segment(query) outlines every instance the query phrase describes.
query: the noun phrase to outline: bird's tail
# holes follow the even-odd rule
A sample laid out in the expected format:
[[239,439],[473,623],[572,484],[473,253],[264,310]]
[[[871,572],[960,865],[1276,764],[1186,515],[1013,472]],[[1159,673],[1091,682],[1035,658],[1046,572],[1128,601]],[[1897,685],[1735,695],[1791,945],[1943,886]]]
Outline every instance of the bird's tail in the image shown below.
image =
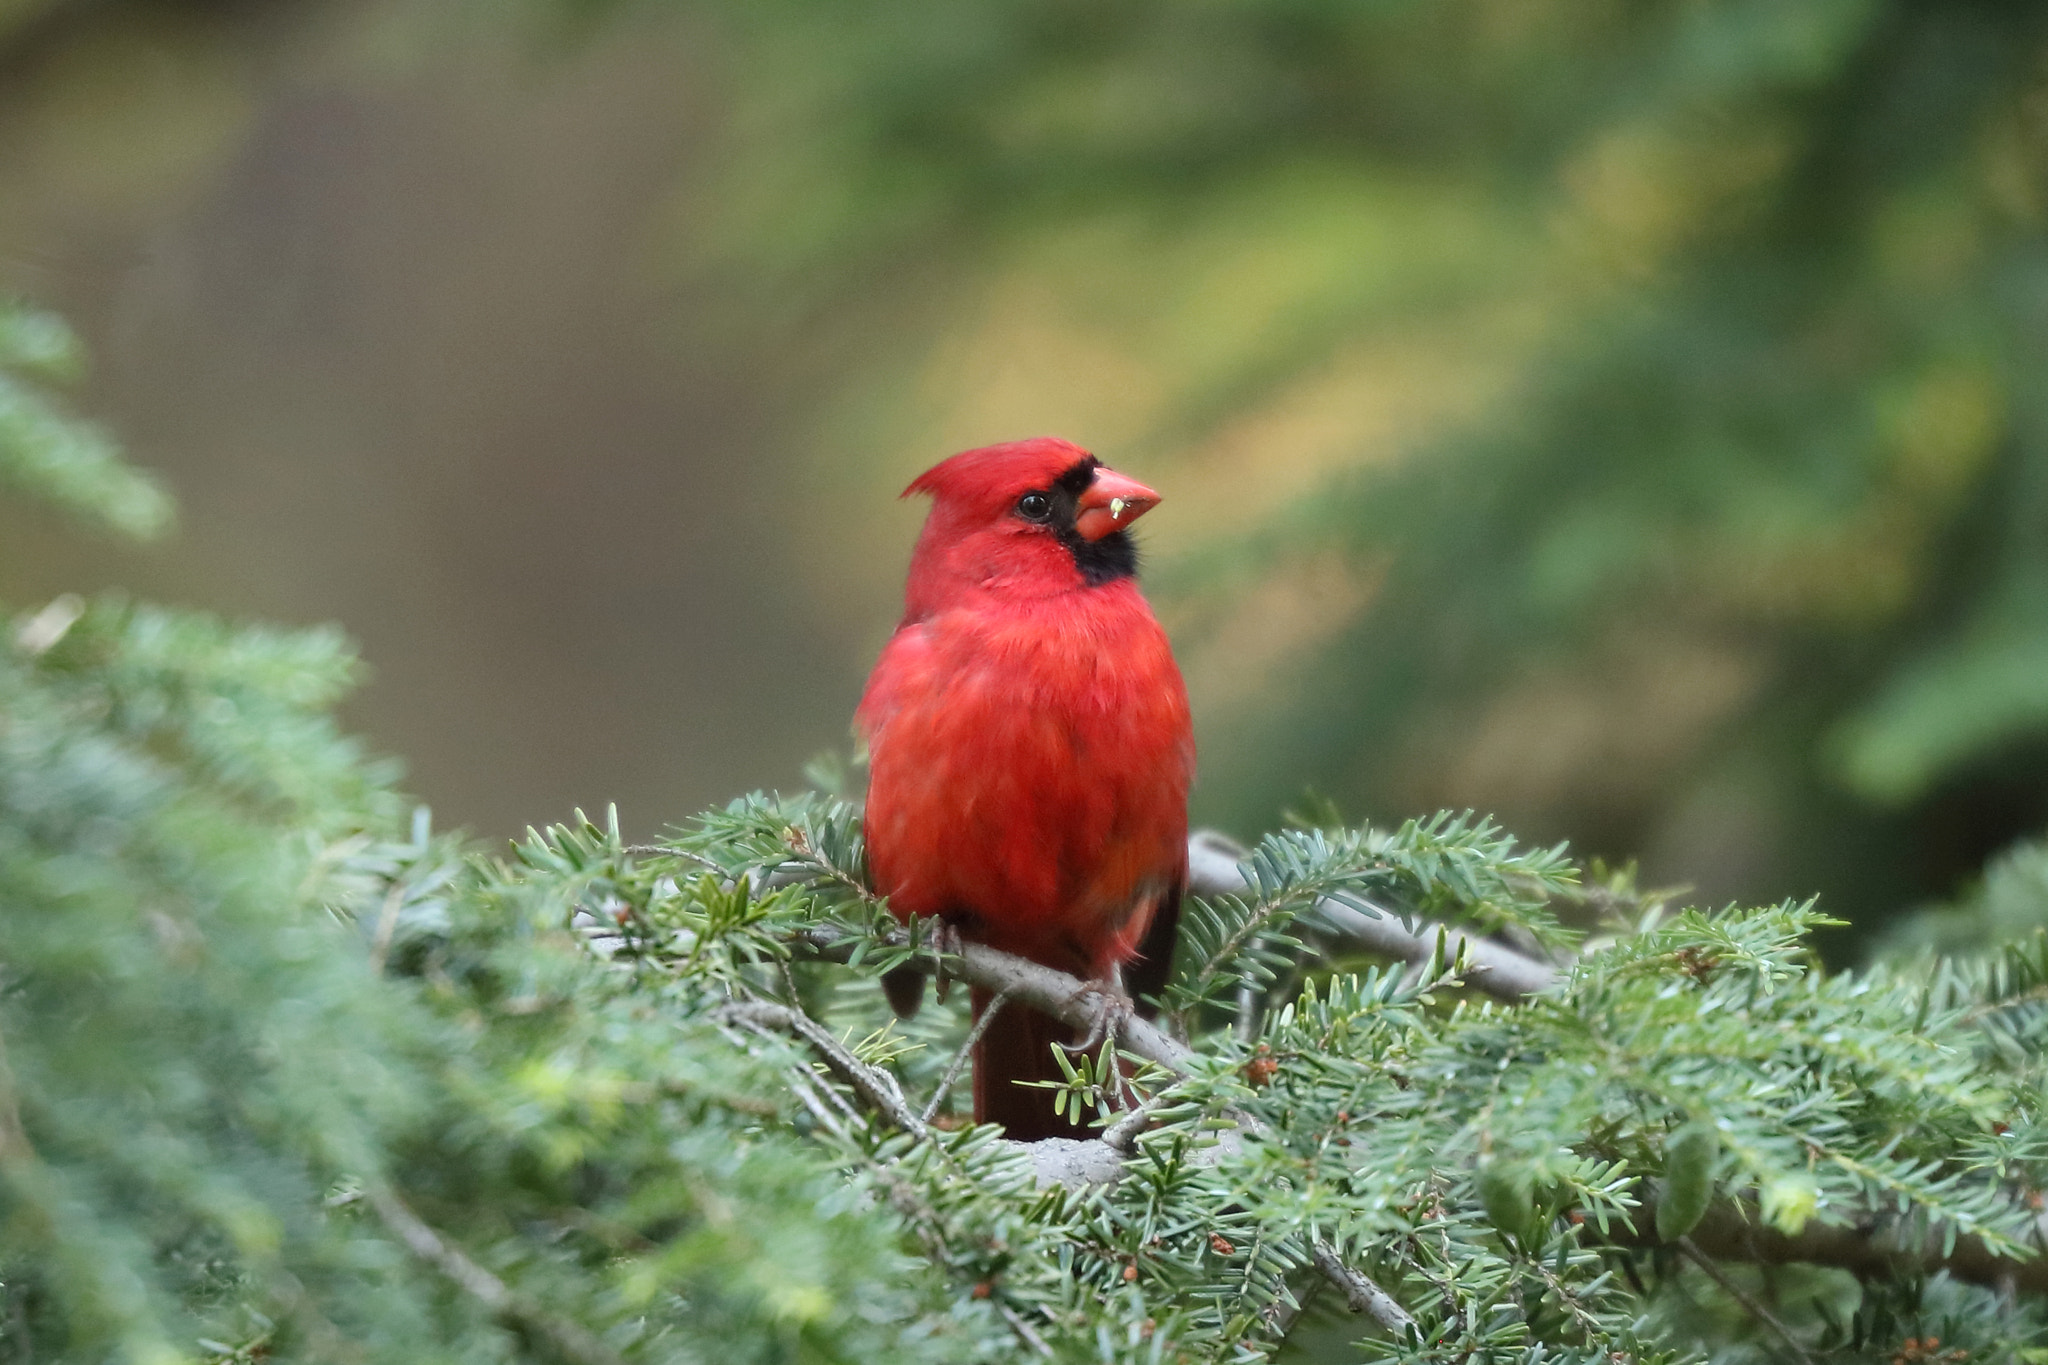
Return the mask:
[[[1072,1045],[1078,1041],[1071,1027],[1013,1001],[1004,1005],[1002,1014],[975,1045],[973,1060],[974,1117],[977,1122],[1001,1124],[1010,1139],[1027,1141],[1050,1137],[1085,1138],[1100,1135],[1084,1121],[1093,1116],[1084,1111],[1082,1124],[1074,1122],[1056,1112],[1057,1092],[1019,1082],[1066,1080],[1052,1052],[1056,1045]],[[974,1018],[979,1020],[993,995],[986,988],[974,987],[971,998]]]

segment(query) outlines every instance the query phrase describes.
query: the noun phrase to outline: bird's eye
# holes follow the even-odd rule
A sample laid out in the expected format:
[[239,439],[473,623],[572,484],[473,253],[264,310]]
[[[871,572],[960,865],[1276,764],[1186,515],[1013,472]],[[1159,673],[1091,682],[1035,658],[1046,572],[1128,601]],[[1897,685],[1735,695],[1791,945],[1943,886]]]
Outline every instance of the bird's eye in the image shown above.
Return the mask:
[[1045,493],[1035,491],[1024,494],[1015,506],[1018,514],[1027,520],[1044,521],[1050,516],[1052,505],[1050,497]]

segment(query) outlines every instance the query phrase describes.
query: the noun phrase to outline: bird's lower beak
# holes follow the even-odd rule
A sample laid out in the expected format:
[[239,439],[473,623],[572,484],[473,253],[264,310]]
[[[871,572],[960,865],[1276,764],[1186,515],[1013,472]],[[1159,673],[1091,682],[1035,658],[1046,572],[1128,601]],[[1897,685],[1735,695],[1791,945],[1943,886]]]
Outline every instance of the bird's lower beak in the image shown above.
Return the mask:
[[1076,533],[1084,540],[1095,541],[1125,528],[1160,501],[1159,495],[1140,483],[1105,467],[1097,467],[1092,483],[1077,499]]

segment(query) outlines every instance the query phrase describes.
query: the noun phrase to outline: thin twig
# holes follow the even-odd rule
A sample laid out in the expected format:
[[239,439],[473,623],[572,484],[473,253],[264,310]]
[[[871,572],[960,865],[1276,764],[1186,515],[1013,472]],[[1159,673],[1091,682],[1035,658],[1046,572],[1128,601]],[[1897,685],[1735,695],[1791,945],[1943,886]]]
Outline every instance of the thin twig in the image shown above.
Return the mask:
[[1008,1306],[999,1304],[999,1311],[1021,1338],[1040,1354],[1049,1357],[1053,1356],[1054,1352],[1039,1334],[1018,1314]]
[[1315,1239],[1311,1244],[1313,1263],[1326,1279],[1344,1292],[1351,1311],[1366,1313],[1396,1336],[1404,1339],[1415,1326],[1413,1318],[1389,1295],[1367,1276],[1349,1266],[1324,1242]]
[[808,1075],[792,1071],[792,1089],[804,1106],[821,1125],[843,1143],[851,1144],[851,1136],[820,1094],[814,1078]]
[[[797,1083],[800,1097],[828,1102],[840,1119],[859,1127],[866,1127],[866,1120],[858,1108],[835,1088],[818,1084],[818,1079],[808,1064],[799,1063],[790,1068],[790,1074]],[[756,1020],[743,1018],[736,1020],[737,1025],[760,1039],[779,1045],[787,1044],[786,1037]],[[847,1135],[836,1121],[832,1128],[843,1137]]]
[[976,1045],[986,1033],[1010,997],[1010,992],[1007,988],[996,993],[985,1007],[956,1053],[926,1106],[919,1117],[928,1125],[936,1115]]
[[[807,1067],[790,1067],[792,1090],[818,1123],[842,1142],[850,1142],[850,1135],[820,1096]],[[742,1051],[755,1056],[754,1051],[738,1033],[741,1028],[754,1035],[780,1044],[785,1040],[760,1026],[742,1021],[732,1026],[718,1025],[720,1033]],[[844,1103],[836,1093],[828,1090],[835,1100]]]
[[1795,1359],[1805,1365],[1811,1359],[1786,1327],[1758,1301],[1739,1286],[1688,1237],[1679,1237],[1675,1244],[1680,1252],[1753,1317],[1766,1326],[1783,1344]]
[[583,1326],[550,1314],[521,1301],[501,1279],[482,1267],[450,1243],[409,1208],[395,1193],[374,1187],[367,1191],[367,1200],[388,1229],[418,1258],[428,1263],[497,1316],[524,1326],[547,1338],[564,1355],[581,1365],[624,1365],[623,1359]]
[[693,851],[666,845],[643,845],[622,846],[621,852],[627,856],[644,857],[672,857],[693,862],[723,878],[730,878],[733,874],[711,858]]
[[785,1030],[801,1037],[822,1056],[826,1063],[900,1130],[922,1139],[928,1126],[912,1112],[891,1075],[858,1060],[832,1033],[799,1008],[763,1001],[742,1001],[723,1006],[719,1013],[738,1022]]
[[1284,1340],[1300,1317],[1324,1286],[1326,1279],[1320,1275],[1305,1282],[1299,1294],[1288,1290],[1285,1298],[1275,1300],[1264,1312],[1269,1331],[1276,1339]]

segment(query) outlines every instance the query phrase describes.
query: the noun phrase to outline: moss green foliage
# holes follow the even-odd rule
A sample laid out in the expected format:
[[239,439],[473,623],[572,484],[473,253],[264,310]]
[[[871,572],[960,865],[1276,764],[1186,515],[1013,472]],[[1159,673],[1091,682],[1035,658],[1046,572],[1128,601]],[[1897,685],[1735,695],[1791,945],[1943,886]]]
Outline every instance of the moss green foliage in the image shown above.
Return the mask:
[[27,495],[118,533],[143,538],[166,528],[172,513],[168,496],[151,477],[123,463],[108,436],[67,414],[48,391],[47,383],[75,381],[83,370],[82,352],[67,325],[51,314],[0,299],[0,489]]
[[[964,1121],[958,1089],[936,1096],[967,1027],[964,990],[893,1022],[878,975],[936,949],[900,926],[864,887],[857,807],[833,797],[749,797],[687,823],[659,845],[628,846],[612,820],[551,826],[496,857],[433,830],[330,718],[355,666],[334,634],[273,632],[125,602],[63,600],[12,615],[0,664],[0,1361],[1336,1361],[1892,1360],[2041,1359],[2036,1193],[2048,1171],[2041,1107],[2048,949],[2037,936],[1989,957],[1829,975],[1806,946],[1812,906],[1676,913],[1618,881],[1589,889],[1560,851],[1527,850],[1471,817],[1270,835],[1247,861],[1247,893],[1196,906],[1169,1006],[1192,1047],[1186,1073],[1134,1068],[1150,1117],[1112,1185],[1043,1185],[1028,1152]],[[1576,952],[1556,990],[1512,1007],[1471,995],[1457,960],[1394,968],[1354,962],[1320,922],[1322,902],[1451,919]],[[63,472],[32,487],[62,503],[91,478],[116,502],[129,477],[59,439],[35,456]],[[1714,1221],[1814,1247],[1821,1265],[1753,1266],[1742,1238],[1707,1239]],[[1370,1276],[1415,1323],[1349,1314],[1324,1265]],[[1903,1250],[1846,1272],[1813,1235],[1833,1228]],[[2017,1293],[1932,1272],[1949,1253],[2001,1258]],[[1687,1260],[1667,1240],[1684,1224],[1719,1263]],[[1069,1085],[1089,1105],[1110,1069],[1091,1063]]]

